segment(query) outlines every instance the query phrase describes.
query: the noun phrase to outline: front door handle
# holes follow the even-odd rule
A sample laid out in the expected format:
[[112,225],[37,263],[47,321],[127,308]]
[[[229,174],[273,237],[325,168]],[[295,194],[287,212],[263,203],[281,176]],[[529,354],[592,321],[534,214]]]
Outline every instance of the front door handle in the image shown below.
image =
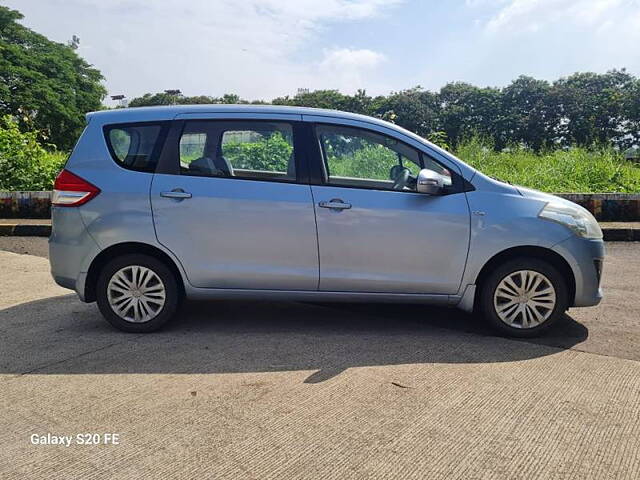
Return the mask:
[[161,198],[162,197],[178,199],[183,199],[192,198],[192,194],[181,189],[175,189],[171,191],[164,191],[160,193]]
[[322,208],[326,208],[338,210],[350,209],[352,206],[351,204],[343,202],[341,199],[333,199],[329,201],[323,201],[319,202],[319,206]]

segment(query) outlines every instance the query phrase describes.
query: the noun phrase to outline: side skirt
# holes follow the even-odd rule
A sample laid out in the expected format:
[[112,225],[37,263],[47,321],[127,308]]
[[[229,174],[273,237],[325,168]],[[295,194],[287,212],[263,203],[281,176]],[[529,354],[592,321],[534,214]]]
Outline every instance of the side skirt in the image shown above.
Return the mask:
[[453,306],[460,302],[460,296],[456,295],[430,294],[408,294],[361,292],[338,292],[316,291],[278,290],[232,289],[199,288],[186,287],[186,294],[189,299],[199,300],[214,299],[241,299],[264,300],[301,301],[326,301],[349,302],[388,302],[411,303],[421,303],[437,305]]

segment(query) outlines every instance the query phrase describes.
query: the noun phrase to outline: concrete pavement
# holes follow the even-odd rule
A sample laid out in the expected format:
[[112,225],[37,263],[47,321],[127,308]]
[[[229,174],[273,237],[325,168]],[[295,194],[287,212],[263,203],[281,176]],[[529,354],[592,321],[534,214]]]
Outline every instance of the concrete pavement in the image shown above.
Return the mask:
[[[418,306],[322,305],[262,302],[188,303],[179,320],[157,335],[131,335],[113,331],[92,305],[85,305],[50,281],[46,258],[0,251],[0,478],[408,478],[594,478],[637,479],[640,475],[640,243],[611,244],[604,274],[605,300],[599,308],[571,310],[568,319],[543,338],[524,342],[495,337],[476,318],[454,310]],[[31,445],[30,435],[62,435],[120,433],[120,445]],[[19,242],[12,250],[46,255],[41,238]]]

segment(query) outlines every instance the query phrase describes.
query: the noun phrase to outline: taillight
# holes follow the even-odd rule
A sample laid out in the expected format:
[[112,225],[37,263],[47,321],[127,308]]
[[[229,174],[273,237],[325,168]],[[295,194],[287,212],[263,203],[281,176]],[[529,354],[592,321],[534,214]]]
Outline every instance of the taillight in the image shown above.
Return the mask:
[[55,179],[52,201],[52,205],[59,206],[73,207],[83,205],[100,193],[100,189],[78,176],[66,170],[62,170]]

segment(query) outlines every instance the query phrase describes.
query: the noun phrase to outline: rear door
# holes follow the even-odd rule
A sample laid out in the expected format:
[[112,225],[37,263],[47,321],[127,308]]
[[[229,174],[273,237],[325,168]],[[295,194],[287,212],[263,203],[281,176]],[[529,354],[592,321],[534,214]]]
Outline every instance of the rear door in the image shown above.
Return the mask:
[[[414,148],[393,137],[361,127],[325,124],[317,124],[315,128],[320,168],[316,185],[312,185],[317,221],[320,268],[320,290],[392,293],[457,294],[465,266],[469,243],[470,219],[468,204],[457,174]],[[449,185],[443,195],[431,196],[416,192],[415,179],[420,169],[426,167],[443,175]]]
[[175,254],[183,265],[190,283],[196,287],[213,288],[296,290],[317,290],[319,278],[316,227],[310,188],[298,162],[297,122],[281,120],[188,120],[175,122],[167,140],[151,190],[151,201],[158,240]]

